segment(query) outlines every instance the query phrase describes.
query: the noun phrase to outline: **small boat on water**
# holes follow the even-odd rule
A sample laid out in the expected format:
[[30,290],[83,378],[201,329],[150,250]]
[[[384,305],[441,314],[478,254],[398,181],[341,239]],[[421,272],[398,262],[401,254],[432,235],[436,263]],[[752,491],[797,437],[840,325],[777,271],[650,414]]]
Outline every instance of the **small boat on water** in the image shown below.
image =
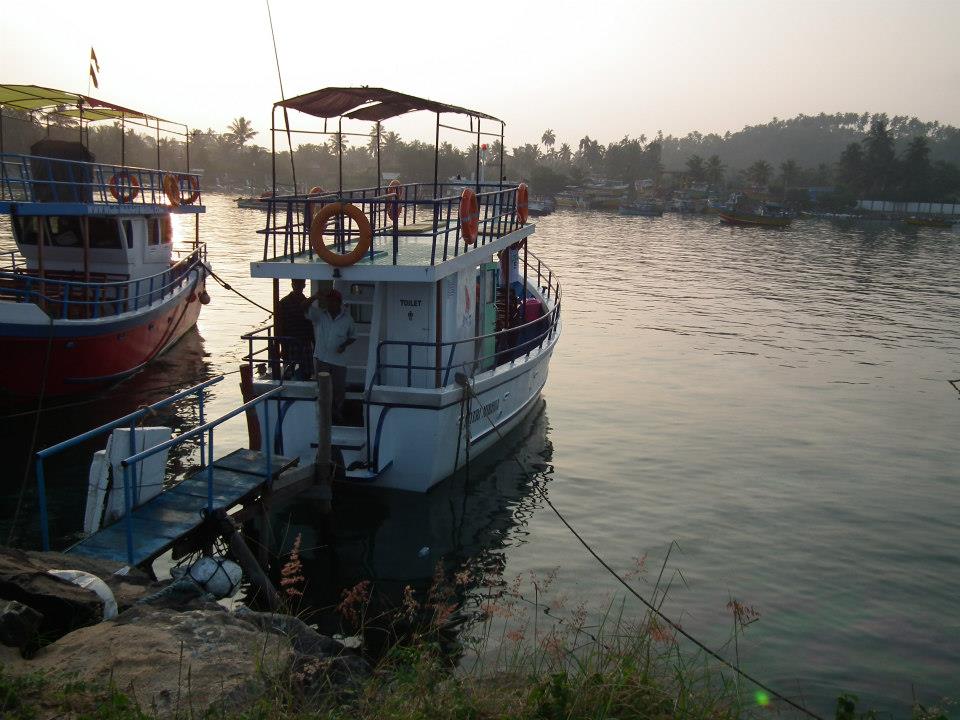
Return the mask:
[[[276,298],[289,279],[308,280],[310,296],[341,298],[356,331],[355,341],[338,349],[346,378],[342,411],[332,426],[332,446],[346,481],[422,493],[500,441],[532,411],[546,383],[551,355],[559,339],[561,296],[556,275],[530,249],[536,227],[529,222],[528,187],[505,182],[501,166],[497,182],[440,182],[435,167],[433,180],[354,189],[340,187],[317,196],[302,192],[276,196],[263,239],[263,255],[251,263],[251,277],[273,280]],[[295,372],[307,362],[283,348],[299,341],[271,325],[245,334],[249,349],[242,371],[250,378],[244,399],[276,393],[250,421],[250,437],[266,438],[275,453],[312,463],[319,431],[316,407],[317,383]],[[419,109],[439,115],[448,113],[469,116],[474,133],[488,127],[501,136],[504,122],[484,113],[379,88],[325,88],[274,104],[298,126],[290,131],[317,134],[328,120],[381,122]]]
[[270,205],[268,200],[272,197],[272,193],[268,192],[264,192],[258,197],[236,197],[236,206],[241,209],[248,209],[269,210]]
[[721,223],[733,225],[778,228],[788,227],[792,221],[792,217],[780,206],[773,203],[762,203],[752,206],[747,206],[742,203],[727,206],[727,208],[719,210],[718,214]]
[[534,216],[545,216],[551,214],[556,209],[556,203],[554,199],[550,197],[531,197],[529,201],[529,215]]
[[662,217],[664,210],[663,204],[655,200],[639,200],[632,203],[622,204],[619,207],[619,214],[632,216],[655,217]]
[[[77,141],[45,138],[33,143],[28,154],[0,153],[0,212],[9,216],[17,249],[3,254],[0,280],[0,392],[16,397],[67,396],[102,388],[139,370],[177,342],[196,322],[202,305],[210,300],[205,292],[206,248],[199,240],[199,214],[203,212],[199,174],[164,170],[157,168],[127,166],[122,145],[119,164],[97,162],[82,140],[89,122],[108,121],[121,125],[121,138],[130,125],[189,139],[187,127],[83,95],[30,85],[0,85],[0,109],[43,114],[71,127],[60,130],[64,134],[77,132]],[[194,216],[194,240],[186,250],[174,250],[174,216]]]
[[955,223],[951,220],[943,218],[929,217],[908,217],[903,222],[909,226],[948,229],[953,227]]

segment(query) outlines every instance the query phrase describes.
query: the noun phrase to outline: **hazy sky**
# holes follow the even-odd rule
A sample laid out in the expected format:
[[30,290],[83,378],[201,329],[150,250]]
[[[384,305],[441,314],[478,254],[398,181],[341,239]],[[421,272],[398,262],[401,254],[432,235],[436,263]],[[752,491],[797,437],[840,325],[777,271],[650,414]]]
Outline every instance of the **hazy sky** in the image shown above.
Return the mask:
[[[960,125],[960,0],[852,0],[594,1],[384,2],[329,3],[321,1],[270,0],[287,97],[330,85],[382,86],[482,110],[507,121],[507,146],[537,141],[546,127],[574,146],[585,133],[606,143],[625,135],[724,131],[801,113],[878,110]],[[90,95],[203,128],[224,129],[234,117],[245,115],[259,131],[269,128],[271,103],[280,97],[265,0],[87,3],[40,0],[2,0],[4,21],[0,27],[0,81],[86,92],[89,46],[94,45],[101,65],[100,88]],[[385,124],[387,129],[432,139],[431,121],[406,119]],[[255,141],[267,146],[270,134],[261,132]]]

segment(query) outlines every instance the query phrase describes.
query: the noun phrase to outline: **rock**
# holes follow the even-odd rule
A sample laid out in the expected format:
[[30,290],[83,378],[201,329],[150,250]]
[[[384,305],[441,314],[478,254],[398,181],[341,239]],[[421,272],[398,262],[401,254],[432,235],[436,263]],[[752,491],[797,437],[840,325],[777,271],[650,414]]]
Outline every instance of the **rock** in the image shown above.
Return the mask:
[[264,691],[272,679],[285,677],[293,662],[294,653],[290,640],[280,634],[264,632],[215,605],[206,609],[183,612],[144,604],[127,610],[116,619],[74,631],[39,652],[25,669],[75,677],[82,681],[104,683],[109,677],[119,690],[135,697],[144,710],[161,717],[192,714],[201,716],[212,707],[238,708]]
[[141,598],[137,603],[159,607],[182,610],[202,608],[206,603],[215,603],[215,598],[206,592],[192,579],[184,575],[174,580],[158,591]]
[[39,612],[17,601],[0,601],[0,644],[24,650],[33,651],[38,645],[38,629],[43,618]]
[[344,646],[340,643],[327,636],[318,633],[297,617],[275,613],[256,612],[244,607],[240,607],[234,612],[235,616],[254,625],[264,631],[279,633],[289,638],[295,653],[312,657],[336,656],[343,652]]
[[16,601],[30,607],[43,617],[37,630],[42,639],[51,640],[58,638],[74,629],[99,623],[103,616],[103,603],[96,594],[48,574],[47,567],[33,560],[24,552],[8,548],[0,548],[0,599]]

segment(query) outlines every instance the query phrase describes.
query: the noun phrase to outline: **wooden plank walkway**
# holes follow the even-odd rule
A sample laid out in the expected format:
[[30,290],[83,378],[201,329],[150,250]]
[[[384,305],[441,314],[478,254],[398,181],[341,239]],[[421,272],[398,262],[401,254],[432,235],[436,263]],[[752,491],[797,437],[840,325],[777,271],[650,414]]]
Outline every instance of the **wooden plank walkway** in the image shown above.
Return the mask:
[[[154,559],[167,550],[178,540],[197,529],[202,523],[201,511],[207,507],[207,470],[201,470],[132,511],[133,526],[134,564],[138,566]],[[239,449],[213,463],[213,492],[214,508],[227,510],[253,499],[265,488],[267,482],[265,458],[261,452]],[[66,552],[127,564],[126,519],[122,519],[90,535],[68,548]],[[294,464],[297,460],[275,455],[271,458],[273,478]]]

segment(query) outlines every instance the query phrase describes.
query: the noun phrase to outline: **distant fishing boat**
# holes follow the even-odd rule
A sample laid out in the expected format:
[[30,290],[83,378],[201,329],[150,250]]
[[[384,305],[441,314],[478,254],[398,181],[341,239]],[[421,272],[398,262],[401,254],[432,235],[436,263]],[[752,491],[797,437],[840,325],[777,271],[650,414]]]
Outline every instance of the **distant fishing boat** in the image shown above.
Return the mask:
[[264,192],[258,197],[240,197],[236,198],[236,204],[239,209],[251,209],[268,210],[270,205],[269,200],[273,195],[271,192]]
[[659,217],[663,215],[664,209],[662,204],[656,201],[648,200],[639,200],[632,203],[621,204],[618,210],[620,215],[651,217]]
[[556,209],[556,203],[553,198],[545,197],[533,197],[529,199],[528,207],[529,215],[534,216],[543,216],[551,214]]
[[781,206],[771,203],[764,203],[752,208],[745,208],[740,205],[733,205],[719,211],[719,215],[721,223],[733,225],[778,228],[788,227],[792,223],[792,218]]
[[904,223],[911,226],[920,227],[938,228],[943,229],[948,229],[954,226],[953,221],[948,220],[941,218],[933,218],[929,217],[925,218],[921,217],[911,217],[905,219]]

